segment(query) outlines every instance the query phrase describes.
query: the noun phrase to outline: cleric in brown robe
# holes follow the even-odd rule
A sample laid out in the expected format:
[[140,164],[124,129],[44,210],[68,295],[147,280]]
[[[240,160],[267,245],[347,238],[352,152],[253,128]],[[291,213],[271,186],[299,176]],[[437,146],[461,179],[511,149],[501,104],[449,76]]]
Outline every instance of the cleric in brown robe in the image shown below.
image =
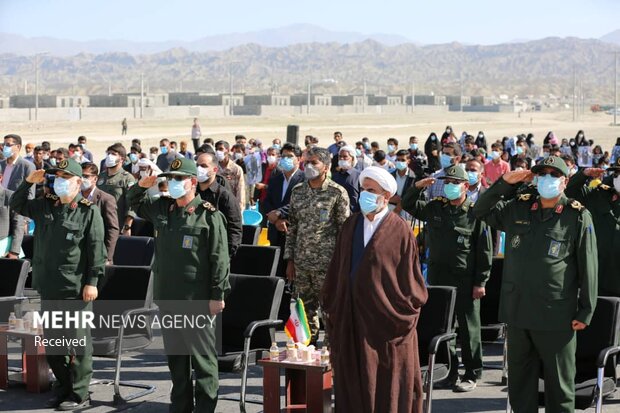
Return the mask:
[[402,218],[388,210],[388,200],[396,193],[397,185],[393,177],[381,167],[367,167],[360,175],[360,207],[362,212],[354,214],[345,221],[341,230],[322,291],[322,305],[327,318],[327,325],[335,383],[335,404],[337,412],[415,413],[422,412],[423,395],[416,329],[420,308],[427,301],[427,292],[420,268],[417,245],[410,227]]

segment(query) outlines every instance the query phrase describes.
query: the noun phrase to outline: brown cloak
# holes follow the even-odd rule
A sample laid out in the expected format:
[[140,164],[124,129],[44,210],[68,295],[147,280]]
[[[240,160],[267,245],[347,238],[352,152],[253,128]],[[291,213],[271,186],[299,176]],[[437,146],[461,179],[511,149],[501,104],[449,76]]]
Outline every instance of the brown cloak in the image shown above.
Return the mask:
[[353,238],[357,219],[363,219],[359,213],[353,215],[343,224],[326,277],[321,296],[323,309],[327,316],[327,326],[331,350],[331,359],[335,377],[335,398],[336,410],[340,412],[413,413],[422,412],[423,397],[416,328],[420,309],[427,299],[427,292],[420,268],[417,245],[410,227],[398,216],[390,211],[385,217],[366,247],[353,282],[350,277]]

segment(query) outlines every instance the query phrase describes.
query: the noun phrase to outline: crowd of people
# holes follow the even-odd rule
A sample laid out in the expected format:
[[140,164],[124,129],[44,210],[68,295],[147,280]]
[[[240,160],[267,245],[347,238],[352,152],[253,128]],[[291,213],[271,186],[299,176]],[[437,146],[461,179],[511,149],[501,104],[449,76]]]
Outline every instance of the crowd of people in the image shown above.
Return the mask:
[[[351,140],[336,131],[328,148],[320,148],[318,138],[306,135],[303,147],[277,138],[268,143],[238,134],[232,142],[203,137],[196,118],[188,140],[161,139],[158,146],[143,149],[141,139],[110,145],[97,164],[83,135],[67,146],[53,149],[49,142],[23,143],[20,135],[5,135],[0,168],[0,240],[10,240],[2,254],[9,258],[20,258],[20,244],[31,218],[35,222],[35,245],[48,245],[33,262],[33,285],[46,299],[82,298],[87,305],[97,297],[97,283],[106,264],[112,264],[118,235],[131,235],[137,217],[151,222],[156,230],[155,300],[208,300],[211,314],[225,310],[229,265],[242,241],[242,211],[252,207],[262,212],[270,243],[282,250],[277,272],[304,301],[314,345],[318,342],[322,317],[335,374],[336,405],[340,411],[421,412],[422,391],[415,326],[427,297],[427,284],[457,287],[456,311],[464,375],[459,377],[456,342],[450,344],[451,370],[440,386],[464,393],[475,390],[482,373],[480,305],[498,248],[496,232],[506,232],[505,258],[500,317],[508,326],[509,396],[515,412],[532,412],[537,399],[539,370],[544,371],[547,409],[570,412],[574,404],[575,332],[588,327],[599,295],[620,296],[620,280],[613,276],[620,267],[620,137],[608,152],[579,131],[574,138],[559,139],[550,131],[539,145],[531,133],[491,140],[483,133],[457,135],[449,125],[440,136],[432,132],[424,142],[413,135],[404,143],[390,137],[384,144],[365,138]],[[217,361],[211,346],[193,348],[192,364],[180,356],[168,356],[173,383],[171,396],[173,411],[186,411],[191,403],[213,412],[217,399]],[[83,407],[88,401],[86,380],[93,373],[89,362],[67,365],[57,359],[50,362],[61,388],[49,405],[69,410]],[[58,268],[71,264],[76,276],[70,289]],[[191,392],[191,367],[197,372],[195,402]],[[411,227],[422,221],[424,230],[415,238]],[[213,342],[213,335],[205,333],[200,342]]]

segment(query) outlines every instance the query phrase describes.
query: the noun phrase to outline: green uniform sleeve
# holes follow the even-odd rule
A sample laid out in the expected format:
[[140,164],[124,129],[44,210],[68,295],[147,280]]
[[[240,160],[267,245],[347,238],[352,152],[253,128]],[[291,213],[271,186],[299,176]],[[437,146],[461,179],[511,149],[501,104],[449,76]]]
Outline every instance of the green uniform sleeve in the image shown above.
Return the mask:
[[575,319],[588,325],[590,324],[596,304],[598,287],[598,267],[597,244],[591,215],[589,211],[583,210],[579,219],[580,225],[579,238],[577,241],[576,251],[577,255],[579,288],[578,309]]
[[429,217],[426,208],[428,202],[420,200],[419,199],[423,189],[417,189],[414,184],[410,189],[407,190],[401,201],[401,205],[403,209],[410,214],[415,218],[422,221],[427,221]]
[[474,285],[480,287],[485,287],[487,281],[489,280],[491,271],[492,263],[493,250],[491,230],[484,221],[477,220],[477,227],[475,243],[476,255],[476,267]]
[[473,212],[476,218],[484,220],[490,227],[501,231],[505,231],[504,221],[508,213],[507,207],[509,204],[508,200],[513,199],[518,189],[518,185],[512,185],[507,183],[504,179],[500,178],[486,191],[480,195],[473,208]]
[[35,184],[31,184],[24,180],[12,195],[10,201],[10,207],[16,212],[21,215],[34,219],[40,218],[44,210],[44,199],[28,199],[31,188]]
[[216,211],[210,215],[211,217],[211,228],[209,232],[209,258],[211,266],[210,272],[211,276],[211,281],[210,290],[208,296],[210,300],[224,300],[230,289],[229,277],[230,269],[230,261],[227,242],[228,242],[226,230],[225,219],[221,212]]
[[350,214],[350,206],[348,194],[344,190],[339,196],[335,203],[334,220],[336,226],[337,226],[339,229],[349,216]]
[[564,192],[567,197],[575,199],[582,203],[585,203],[587,197],[593,190],[586,185],[587,180],[587,176],[582,172],[584,171],[580,171],[570,178],[568,182],[567,186]]
[[127,201],[131,210],[138,216],[150,222],[155,222],[160,208],[159,201],[158,199],[152,199],[148,197],[146,192],[148,188],[143,188],[136,184],[130,188],[127,194]]
[[294,252],[295,248],[298,229],[297,226],[297,214],[295,206],[294,194],[291,194],[291,200],[289,204],[288,223],[288,231],[286,235],[285,249],[283,257],[284,260],[294,260]]
[[99,279],[103,279],[105,272],[105,265],[107,253],[105,247],[105,233],[103,219],[101,214],[99,208],[93,205],[90,212],[90,222],[89,226],[86,230],[86,237],[87,259],[88,263],[87,272],[85,275],[85,285],[97,286]]
[[[128,209],[125,218],[129,217],[133,219],[137,216],[137,215],[128,199],[128,193],[130,189],[136,186],[139,186],[136,181],[134,177],[131,175],[129,175],[125,183],[125,187],[128,187],[129,189],[125,195],[128,206]],[[123,222],[118,224],[122,226]]]

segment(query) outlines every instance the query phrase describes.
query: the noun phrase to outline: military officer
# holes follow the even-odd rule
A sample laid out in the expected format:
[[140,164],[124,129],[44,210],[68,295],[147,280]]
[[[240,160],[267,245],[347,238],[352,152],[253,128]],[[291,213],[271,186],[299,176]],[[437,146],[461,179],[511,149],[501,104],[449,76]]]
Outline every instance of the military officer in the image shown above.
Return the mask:
[[[98,296],[97,283],[104,276],[106,253],[104,242],[104,225],[100,211],[94,204],[83,198],[80,192],[82,168],[73,158],[60,161],[57,167],[47,171],[37,170],[31,173],[15,192],[11,200],[11,207],[21,214],[35,220],[33,271],[33,283],[42,296],[41,308],[43,312],[54,311],[92,311],[92,302]],[[89,405],[89,384],[92,374],[92,347],[89,327],[81,325],[73,329],[45,328],[45,339],[62,338],[83,340],[84,345],[70,347],[46,346],[46,358],[56,378],[54,389],[55,396],[47,402],[47,406],[65,410],[75,410]],[[44,183],[45,172],[56,175],[54,182],[54,194],[48,193],[45,197],[32,200],[27,199],[32,185]]]
[[310,148],[307,153],[304,173],[307,181],[298,184],[292,189],[288,218],[289,223],[285,246],[284,259],[288,261],[286,270],[287,280],[295,282],[295,288],[304,302],[312,337],[311,342],[317,344],[320,326],[318,313],[320,293],[335,246],[336,238],[340,228],[350,213],[349,200],[346,190],[327,177],[331,163],[328,150],[321,148]]
[[620,265],[620,158],[607,170],[611,174],[603,179],[602,184],[594,188],[589,187],[586,183],[588,178],[602,178],[605,172],[603,169],[593,168],[587,168],[572,176],[566,190],[566,194],[582,202],[592,215],[597,240],[599,269],[598,274],[598,294],[602,296],[613,296],[620,297],[620,277],[619,273]]
[[[128,198],[137,215],[153,223],[156,231],[154,273],[154,298],[163,314],[191,313],[203,309],[213,315],[223,311],[225,297],[230,288],[229,281],[229,259],[225,220],[222,214],[211,204],[196,196],[197,170],[194,161],[186,158],[176,158],[170,165],[169,170],[159,176],[168,177],[170,197],[149,198],[145,192],[156,183],[157,176],[143,177],[128,193]],[[171,412],[214,412],[217,403],[218,383],[218,369],[214,328],[166,329],[162,330],[173,385],[171,395]],[[196,384],[194,393],[192,382],[192,366],[195,372]]]
[[[485,220],[490,226],[506,232],[506,248],[499,317],[508,325],[508,340],[509,396],[515,413],[538,412],[538,380],[542,368],[545,385],[545,407],[547,412],[574,412],[576,331],[584,329],[590,323],[596,303],[598,262],[596,252],[596,240],[591,215],[578,201],[567,198],[564,193],[568,179],[569,171],[562,158],[551,156],[529,170],[508,172],[479,198],[473,209],[475,215]],[[514,197],[519,183],[532,181],[536,175],[539,196],[524,194]]]
[[482,351],[480,313],[480,300],[485,294],[485,285],[490,275],[492,260],[492,243],[490,231],[485,223],[474,216],[472,212],[473,201],[466,196],[469,186],[467,172],[456,164],[445,169],[443,174],[438,178],[444,180],[443,190],[444,196],[437,197],[428,202],[419,199],[422,191],[435,183],[435,178],[426,178],[419,181],[404,195],[402,202],[403,209],[418,219],[425,221],[428,228],[428,244],[430,253],[428,279],[430,285],[445,285],[457,287],[456,314],[459,327],[459,337],[461,344],[461,351],[465,372],[460,384],[457,384],[459,363],[454,341],[451,343],[450,350],[452,358],[450,373],[444,387],[453,387],[456,392],[467,392],[475,389],[477,380],[482,376]]
[[102,162],[101,172],[97,181],[97,187],[101,190],[113,196],[117,202],[118,220],[121,230],[121,235],[131,235],[130,230],[133,221],[134,213],[130,209],[126,197],[127,192],[135,182],[135,178],[128,172],[123,169],[123,164],[126,157],[126,150],[121,143],[116,143],[107,148],[105,158]]

